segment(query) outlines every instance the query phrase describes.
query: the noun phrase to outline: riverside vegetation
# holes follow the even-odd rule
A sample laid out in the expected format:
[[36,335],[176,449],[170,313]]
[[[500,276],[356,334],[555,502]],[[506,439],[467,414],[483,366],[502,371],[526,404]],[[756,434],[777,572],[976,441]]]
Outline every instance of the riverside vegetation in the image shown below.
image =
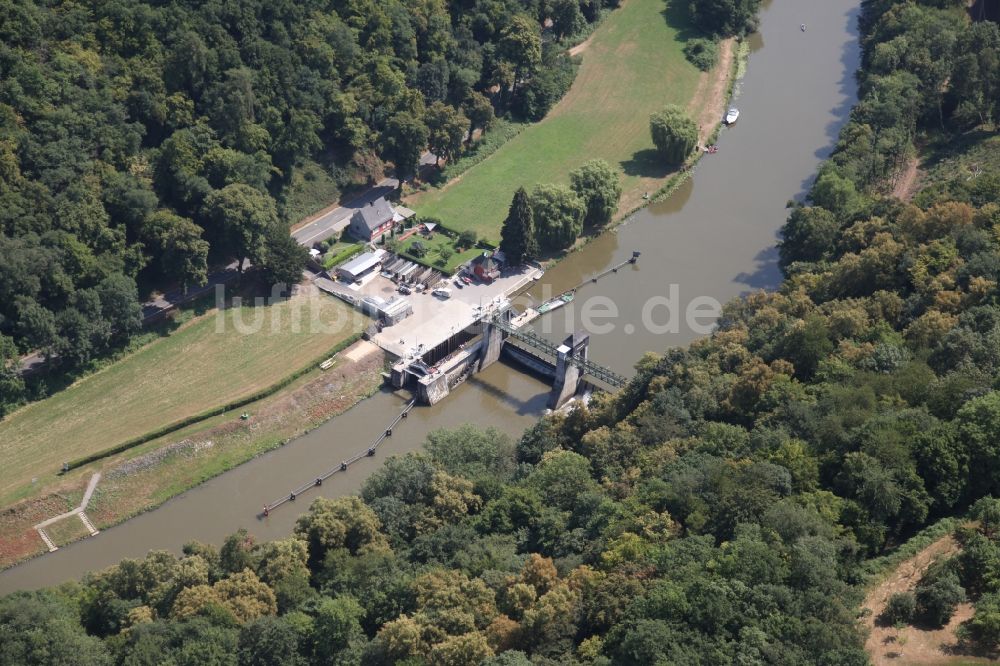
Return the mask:
[[496,152],[444,188],[420,192],[406,200],[421,216],[437,218],[455,230],[473,229],[482,238],[495,243],[499,238],[501,225],[514,193],[522,187],[529,190],[538,183],[568,184],[569,173],[590,159],[602,159],[623,172],[623,188],[627,192],[658,188],[671,169],[658,157],[650,139],[648,117],[668,103],[685,105],[692,99],[699,81],[700,69],[686,60],[683,49],[689,39],[707,35],[726,37],[742,34],[752,25],[760,0],[714,0],[694,3],[656,0],[629,0],[595,31],[586,44],[578,78],[564,80],[574,86],[542,122],[527,127]]
[[[105,3],[90,9],[72,4],[15,3],[0,16],[0,307],[0,450],[8,461],[0,477],[0,503],[58,493],[56,474],[62,463],[119,445],[268,386],[311,363],[355,331],[358,321],[334,337],[302,333],[268,306],[250,314],[268,319],[270,335],[213,334],[215,312],[183,328],[171,321],[140,334],[139,297],[160,288],[202,285],[211,266],[249,257],[257,268],[255,278],[240,285],[240,293],[266,292],[270,282],[299,282],[304,251],[288,238],[288,224],[356,188],[381,178],[388,159],[405,176],[426,145],[453,162],[464,149],[463,134],[481,131],[502,115],[497,142],[524,118],[542,116],[568,86],[548,83],[573,71],[558,44],[548,43],[542,63],[542,34],[568,40],[615,6],[599,1],[560,4],[551,30],[542,28],[551,8],[541,3],[476,4],[348,3]],[[33,351],[50,358],[42,372],[20,376],[19,357]],[[345,307],[332,301],[316,305],[327,314],[344,319]],[[405,149],[413,132],[424,140]],[[18,505],[13,513],[31,513],[31,506]]]
[[11,663],[354,664],[866,664],[857,612],[870,559],[885,555],[938,518],[971,511],[978,528],[961,532],[963,556],[930,568],[914,598],[893,602],[893,618],[941,622],[961,598],[973,599],[976,612],[962,636],[972,648],[989,653],[1000,640],[996,574],[1000,484],[1000,302],[1000,172],[984,164],[977,175],[944,170],[908,203],[883,196],[919,145],[991,142],[997,129],[1000,29],[990,21],[971,22],[963,2],[871,0],[862,5],[863,56],[858,103],[804,204],[792,207],[779,248],[785,278],[776,292],[752,294],[726,304],[717,333],[686,348],[644,356],[629,387],[569,413],[546,418],[516,441],[472,427],[430,435],[423,452],[391,459],[367,481],[359,497],[316,500],[288,539],[260,544],[241,531],[218,548],[189,543],[180,557],[156,552],[51,590],[14,594],[0,601],[0,642]]
[[617,0],[410,2],[247,1],[238,3],[173,1],[165,2],[4,2],[0,20],[0,416],[25,401],[46,396],[51,380],[18,377],[18,357],[35,350],[53,358],[50,372],[78,372],[126,343],[140,325],[138,297],[157,288],[203,284],[210,266],[248,257],[266,282],[297,282],[305,251],[289,238],[288,227],[298,216],[327,206],[342,191],[379,180],[388,161],[400,176],[412,175],[426,146],[450,160],[463,151],[465,131],[484,129],[496,114],[517,119],[540,119],[568,88],[576,71],[562,45],[617,4]]

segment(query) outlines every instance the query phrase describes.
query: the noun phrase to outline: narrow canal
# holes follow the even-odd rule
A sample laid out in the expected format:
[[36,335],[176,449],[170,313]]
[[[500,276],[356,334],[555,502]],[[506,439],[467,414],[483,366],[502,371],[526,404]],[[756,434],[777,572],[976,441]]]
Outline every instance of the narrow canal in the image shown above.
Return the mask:
[[[643,352],[683,344],[702,334],[706,319],[683,316],[690,305],[708,310],[706,297],[722,303],[744,292],[778,285],[776,242],[788,199],[800,198],[829,150],[854,101],[858,0],[766,0],[759,34],[753,36],[750,64],[733,103],[742,110],[738,125],[721,133],[718,154],[704,156],[691,178],[671,198],[637,213],[628,223],[595,240],[550,271],[528,297],[543,301],[641,250],[640,264],[581,289],[574,304],[538,322],[541,333],[556,340],[581,325],[586,315],[591,320],[591,358],[626,375]],[[500,363],[467,381],[436,407],[415,409],[372,458],[361,461],[346,474],[334,476],[318,489],[258,520],[259,507],[365,447],[405,404],[405,396],[384,392],[286,446],[239,467],[117,527],[0,573],[0,594],[57,583],[153,549],[177,550],[189,540],[217,543],[241,526],[264,540],[288,535],[296,518],[316,495],[335,496],[355,492],[386,456],[417,449],[429,431],[469,422],[518,435],[543,412],[548,390],[544,383]]]

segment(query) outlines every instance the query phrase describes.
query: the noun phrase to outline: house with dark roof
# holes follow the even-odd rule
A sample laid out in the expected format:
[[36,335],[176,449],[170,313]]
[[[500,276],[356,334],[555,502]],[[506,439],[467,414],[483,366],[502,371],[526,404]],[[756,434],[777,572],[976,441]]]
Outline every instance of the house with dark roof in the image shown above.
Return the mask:
[[490,284],[495,280],[500,277],[500,265],[490,252],[484,252],[476,257],[470,262],[469,269],[475,276],[485,283]]
[[349,233],[356,238],[369,242],[377,240],[391,229],[394,223],[394,216],[395,212],[389,202],[381,197],[354,212],[347,228]]

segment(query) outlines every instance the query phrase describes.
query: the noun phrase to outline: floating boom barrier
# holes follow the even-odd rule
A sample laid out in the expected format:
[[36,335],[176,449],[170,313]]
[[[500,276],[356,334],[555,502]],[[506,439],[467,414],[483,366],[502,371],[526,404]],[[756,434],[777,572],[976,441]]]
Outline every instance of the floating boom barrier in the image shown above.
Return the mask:
[[586,285],[596,283],[602,278],[610,274],[616,273],[621,269],[630,264],[637,264],[641,253],[640,251],[633,251],[632,256],[628,259],[608,268],[601,272],[585,279],[575,286],[563,293],[574,293]]
[[335,474],[341,472],[346,472],[351,465],[365,458],[374,456],[378,448],[387,438],[392,436],[393,430],[402,420],[406,418],[417,402],[413,398],[404,408],[367,448],[342,461],[336,466],[318,476],[313,480],[298,487],[285,496],[272,502],[265,504],[262,511],[257,518],[264,518],[269,516],[270,512],[288,502],[294,502],[297,498],[310,489],[321,486],[323,482]]

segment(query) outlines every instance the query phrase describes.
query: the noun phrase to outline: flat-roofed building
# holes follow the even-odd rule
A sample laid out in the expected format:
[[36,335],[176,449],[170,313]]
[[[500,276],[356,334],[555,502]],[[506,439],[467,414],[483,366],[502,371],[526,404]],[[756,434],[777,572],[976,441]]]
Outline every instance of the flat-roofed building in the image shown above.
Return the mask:
[[376,271],[381,266],[385,251],[380,249],[373,252],[364,253],[341,266],[336,269],[336,272],[339,277],[349,282],[355,282]]

